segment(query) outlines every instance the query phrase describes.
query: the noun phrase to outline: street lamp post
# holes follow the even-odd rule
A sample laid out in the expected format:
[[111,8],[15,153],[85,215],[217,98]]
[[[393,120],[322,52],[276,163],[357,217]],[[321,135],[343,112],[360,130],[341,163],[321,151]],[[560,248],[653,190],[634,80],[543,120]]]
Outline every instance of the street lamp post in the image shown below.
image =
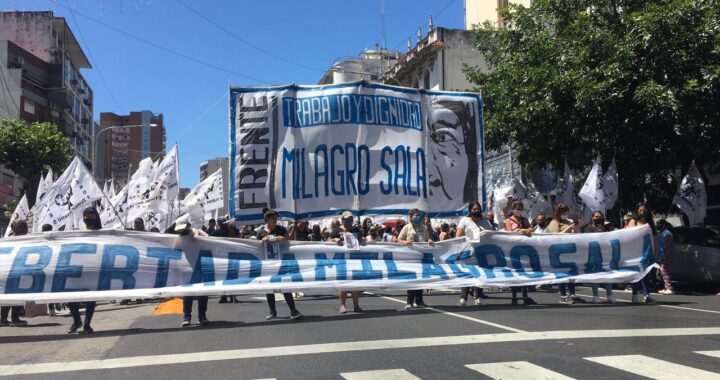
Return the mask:
[[155,123],[151,123],[149,124],[125,125],[116,126],[112,126],[105,128],[101,129],[95,137],[95,140],[93,146],[93,155],[92,153],[93,160],[92,171],[94,177],[96,173],[97,161],[97,146],[99,139],[103,132],[113,129],[127,128],[144,127],[149,127],[151,128],[159,126]]

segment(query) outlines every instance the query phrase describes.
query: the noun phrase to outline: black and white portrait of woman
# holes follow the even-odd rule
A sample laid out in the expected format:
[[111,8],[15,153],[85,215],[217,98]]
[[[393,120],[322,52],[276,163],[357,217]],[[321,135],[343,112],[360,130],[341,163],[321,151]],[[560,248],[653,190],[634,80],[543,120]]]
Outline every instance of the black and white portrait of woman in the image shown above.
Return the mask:
[[477,122],[476,122],[478,107],[475,101],[466,101],[452,100],[445,98],[432,98],[427,118],[428,132],[428,146],[430,154],[427,163],[430,198],[431,202],[437,202],[441,204],[460,204],[479,199],[478,186],[478,178],[480,171],[478,156]]

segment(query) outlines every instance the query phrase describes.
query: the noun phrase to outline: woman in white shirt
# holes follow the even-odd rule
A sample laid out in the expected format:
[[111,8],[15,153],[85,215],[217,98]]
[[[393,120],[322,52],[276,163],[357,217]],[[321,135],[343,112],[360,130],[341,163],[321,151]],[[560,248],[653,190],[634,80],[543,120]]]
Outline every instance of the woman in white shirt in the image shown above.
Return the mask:
[[[479,240],[480,232],[486,230],[493,230],[492,224],[488,220],[483,219],[482,208],[479,202],[475,201],[471,201],[468,206],[468,215],[462,218],[457,227],[456,237],[466,236],[469,240],[474,241]],[[461,296],[456,305],[461,308],[466,305],[469,292],[472,290],[475,301],[475,305],[481,305],[482,289],[477,287],[461,287]]]

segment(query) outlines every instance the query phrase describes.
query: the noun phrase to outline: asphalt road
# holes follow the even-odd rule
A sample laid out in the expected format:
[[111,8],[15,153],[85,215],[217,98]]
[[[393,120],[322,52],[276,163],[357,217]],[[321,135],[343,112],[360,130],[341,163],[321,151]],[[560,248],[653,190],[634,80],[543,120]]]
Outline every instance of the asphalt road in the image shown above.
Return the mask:
[[[66,335],[70,317],[41,317],[29,319],[30,327],[0,327],[0,376],[14,374],[19,378],[58,379],[170,379],[207,378],[262,379],[359,379],[556,378],[599,379],[664,378],[720,379],[720,296],[705,294],[655,296],[657,303],[637,305],[623,302],[616,305],[584,303],[560,306],[557,292],[531,292],[539,306],[511,306],[509,292],[490,293],[485,306],[453,307],[459,295],[448,292],[426,294],[427,309],[403,310],[405,293],[364,294],[361,299],[362,313],[338,314],[338,299],[331,295],[306,295],[296,303],[306,317],[301,321],[290,320],[288,308],[278,301],[278,320],[266,321],[267,306],[263,296],[241,296],[238,304],[219,304],[211,298],[208,317],[212,322],[209,326],[180,327],[180,315],[152,316],[157,303],[123,306],[109,304],[99,306],[93,323],[96,333],[90,336]],[[631,294],[616,290],[619,300],[629,301]],[[589,295],[590,289],[580,287],[577,293]]]

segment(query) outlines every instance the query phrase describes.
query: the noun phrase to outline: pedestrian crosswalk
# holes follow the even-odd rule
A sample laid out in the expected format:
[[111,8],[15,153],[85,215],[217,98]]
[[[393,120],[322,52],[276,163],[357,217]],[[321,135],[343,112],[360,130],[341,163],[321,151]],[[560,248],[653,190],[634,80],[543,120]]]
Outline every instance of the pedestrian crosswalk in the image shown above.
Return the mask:
[[[659,380],[688,378],[693,380],[720,379],[720,373],[692,367],[643,355],[617,355],[615,356],[600,356],[583,358],[586,363],[593,363],[640,376]],[[540,365],[525,361],[514,361],[510,362],[503,362],[468,364],[464,366],[491,379],[514,380],[572,380],[573,378]],[[389,369],[385,370],[377,370],[341,373],[342,378],[348,380],[394,379],[392,380],[418,380],[422,378],[404,369]],[[696,351],[697,354],[720,358],[720,350],[718,351]]]

